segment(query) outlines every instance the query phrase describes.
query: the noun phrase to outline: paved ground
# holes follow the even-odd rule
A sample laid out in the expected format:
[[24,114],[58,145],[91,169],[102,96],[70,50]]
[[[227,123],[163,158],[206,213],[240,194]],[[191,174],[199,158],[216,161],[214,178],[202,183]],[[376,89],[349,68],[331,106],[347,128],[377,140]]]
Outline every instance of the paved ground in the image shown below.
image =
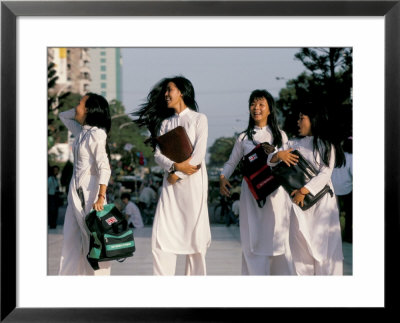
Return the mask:
[[[207,272],[208,275],[241,275],[241,252],[239,227],[235,225],[228,227],[222,224],[213,224],[211,227],[212,243],[206,254]],[[135,235],[136,251],[133,257],[126,259],[124,263],[113,262],[111,275],[152,275],[151,233],[152,226],[146,226],[141,229],[135,229]],[[60,223],[56,229],[50,229],[48,236],[48,275],[57,275],[63,238],[62,233],[62,227],[63,215],[59,220]],[[344,275],[352,275],[352,244],[347,243],[343,243],[344,263]],[[176,275],[183,275],[184,271],[185,261],[184,256],[178,256]]]

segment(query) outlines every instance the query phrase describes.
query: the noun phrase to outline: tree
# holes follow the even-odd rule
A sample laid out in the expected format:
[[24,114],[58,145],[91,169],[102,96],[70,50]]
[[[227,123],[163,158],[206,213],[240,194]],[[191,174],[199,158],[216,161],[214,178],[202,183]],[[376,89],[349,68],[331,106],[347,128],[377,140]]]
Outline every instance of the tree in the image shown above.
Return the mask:
[[209,149],[210,156],[208,165],[211,167],[220,167],[224,165],[224,164],[228,159],[232,151],[236,138],[234,137],[219,137],[221,138],[217,138],[213,144]]
[[339,141],[351,135],[352,131],[352,48],[303,48],[294,56],[303,63],[307,70],[296,78],[288,81],[285,88],[281,90],[279,95],[278,106],[282,111],[285,117],[284,128],[290,137],[297,134],[297,129],[296,122],[298,118],[298,109],[301,105],[311,102],[327,109],[329,113],[329,117],[335,126],[335,133],[339,134]]
[[[143,153],[143,157],[146,159],[149,166],[155,165],[152,148],[143,143],[147,136],[147,131],[138,127],[129,116],[125,114],[125,109],[122,103],[117,100],[112,100],[110,103],[110,110],[112,119],[111,132],[110,130],[109,140],[111,152],[117,154],[122,154],[124,163],[130,162],[132,164],[139,165],[139,158],[136,153]],[[125,150],[125,145],[130,143],[133,147],[129,151]]]
[[54,68],[55,64],[51,62],[48,66],[48,150],[57,143],[62,143],[67,141],[68,132],[66,128],[63,124],[58,117],[58,113],[76,106],[79,102],[80,98],[79,94],[68,92],[63,93],[62,90],[58,90],[56,88],[58,77]]

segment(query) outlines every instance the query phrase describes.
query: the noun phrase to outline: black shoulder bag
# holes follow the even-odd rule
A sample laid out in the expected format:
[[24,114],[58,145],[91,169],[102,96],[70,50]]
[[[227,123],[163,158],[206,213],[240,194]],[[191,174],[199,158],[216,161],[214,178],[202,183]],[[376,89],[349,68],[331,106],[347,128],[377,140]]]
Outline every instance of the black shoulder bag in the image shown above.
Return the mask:
[[[292,165],[289,167],[283,162],[272,168],[272,174],[290,195],[294,190],[302,188],[305,185],[314,177],[317,176],[318,172],[300,153],[297,149],[291,152],[299,157],[297,165]],[[306,195],[303,204],[302,210],[307,210],[320,200],[325,194],[329,192],[332,198],[333,193],[329,185],[326,185],[322,190],[315,195],[310,193]]]
[[269,166],[267,164],[268,153],[274,152],[274,147],[267,143],[256,144],[253,140],[253,142],[256,147],[242,158],[242,170],[243,176],[248,185],[249,189],[256,200],[259,207],[262,208],[265,204],[266,197],[276,190],[281,185],[274,177]]

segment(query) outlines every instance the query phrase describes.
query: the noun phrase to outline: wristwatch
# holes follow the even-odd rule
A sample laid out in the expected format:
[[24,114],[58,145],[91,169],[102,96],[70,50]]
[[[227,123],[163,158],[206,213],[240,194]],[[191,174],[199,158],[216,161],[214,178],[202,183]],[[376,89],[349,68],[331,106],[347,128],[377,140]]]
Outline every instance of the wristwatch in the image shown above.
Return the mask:
[[169,170],[169,174],[175,173],[176,170],[175,169],[174,163],[173,163]]

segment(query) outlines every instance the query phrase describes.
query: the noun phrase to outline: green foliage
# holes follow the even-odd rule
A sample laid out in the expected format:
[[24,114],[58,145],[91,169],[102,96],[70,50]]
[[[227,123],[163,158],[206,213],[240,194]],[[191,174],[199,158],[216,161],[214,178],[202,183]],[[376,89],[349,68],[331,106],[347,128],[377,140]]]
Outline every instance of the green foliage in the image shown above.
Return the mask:
[[122,103],[122,102],[119,101],[115,99],[114,99],[109,102],[110,113],[112,117],[118,115],[123,114],[125,113],[125,109]]
[[[112,123],[109,138],[111,153],[120,154],[123,156],[123,164],[133,164],[138,165],[138,160],[137,153],[142,152],[144,157],[146,158],[149,166],[155,165],[153,153],[151,147],[144,144],[144,141],[147,136],[146,132],[139,128],[128,115],[124,115],[125,109],[121,102],[113,99],[110,103],[110,109],[112,117]],[[132,144],[133,148],[128,153],[124,148],[127,143]]]
[[211,147],[209,147],[210,158],[209,159],[209,166],[211,167],[215,166],[216,167],[221,167],[228,159],[230,155],[234,145],[236,138],[234,137],[219,137],[221,138],[217,138]]
[[352,100],[351,96],[352,82],[352,48],[302,48],[300,52],[294,56],[301,61],[307,70],[294,79],[288,81],[285,88],[281,90],[277,102],[278,107],[286,118],[283,127],[290,137],[297,134],[297,130],[298,108],[307,103],[312,102],[324,107],[329,111],[330,117],[336,128],[338,133],[343,138],[350,136],[352,132]]
[[48,66],[48,150],[54,145],[58,143],[62,143],[67,142],[68,131],[58,117],[58,113],[75,107],[79,103],[80,95],[75,93],[67,92],[63,93],[61,90],[59,93],[55,93],[54,88],[59,77],[55,76],[56,72],[54,69],[54,63],[50,63]]

